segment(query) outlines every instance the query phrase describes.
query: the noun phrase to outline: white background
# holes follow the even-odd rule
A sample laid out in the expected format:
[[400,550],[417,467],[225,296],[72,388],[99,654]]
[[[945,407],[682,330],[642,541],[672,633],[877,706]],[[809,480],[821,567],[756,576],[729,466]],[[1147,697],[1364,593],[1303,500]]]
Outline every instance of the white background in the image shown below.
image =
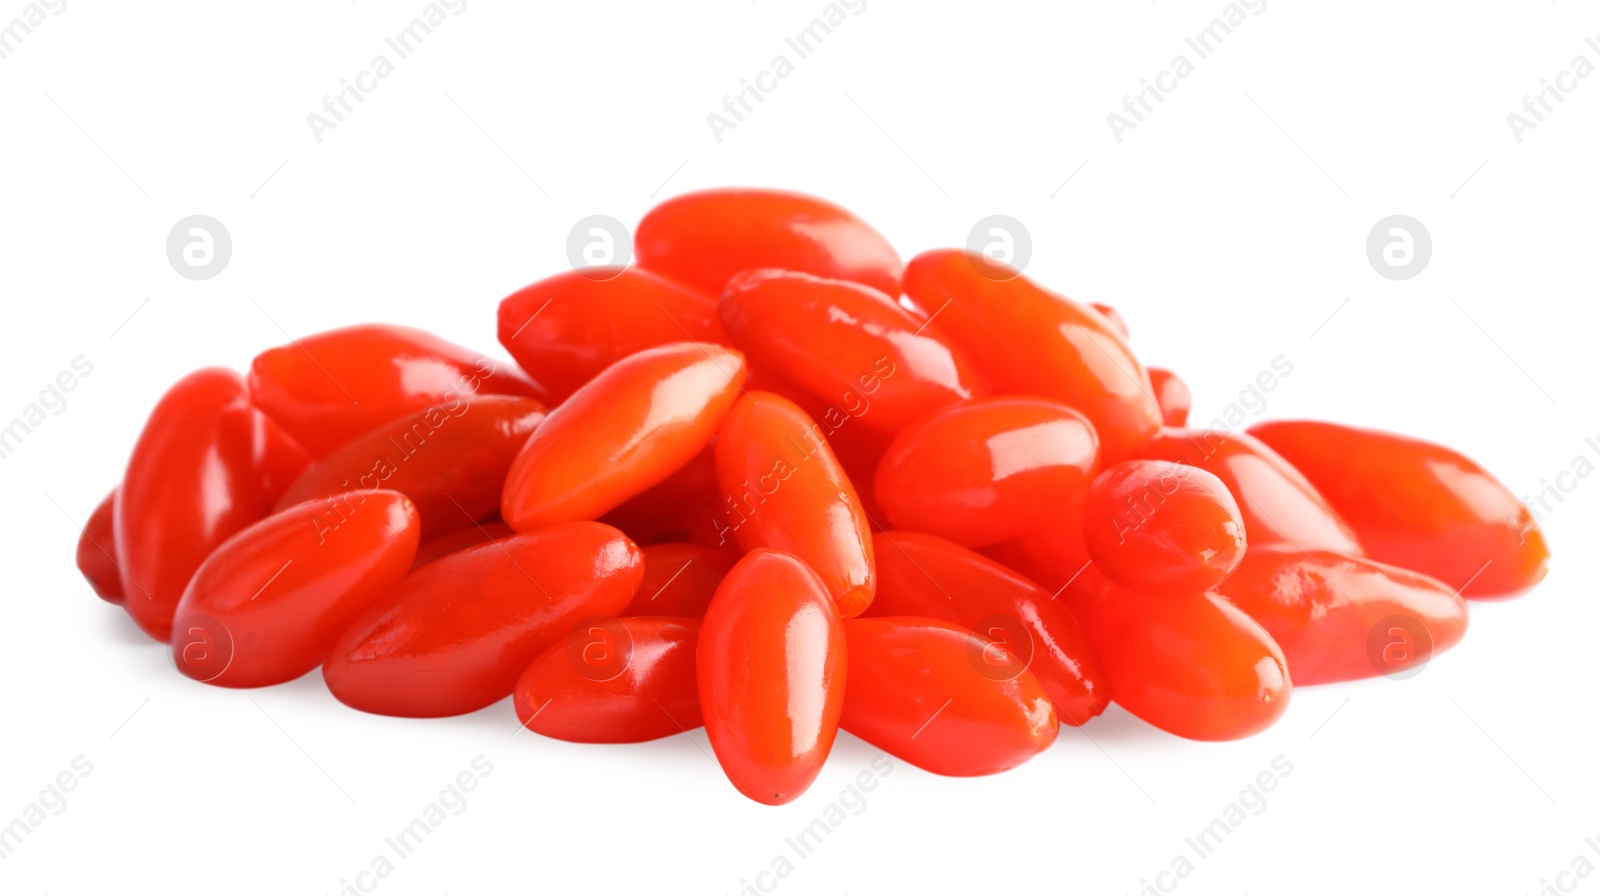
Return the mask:
[[[527,4],[475,1],[444,23],[319,144],[305,120],[417,13],[423,2],[69,3],[0,59],[1,420],[10,420],[80,354],[94,370],[0,465],[5,587],[0,659],[4,714],[0,825],[81,755],[94,765],[67,802],[0,862],[0,892],[334,893],[478,755],[494,764],[467,804],[373,890],[382,894],[548,892],[737,894],[878,755],[846,735],[811,792],[779,809],[739,797],[710,759],[703,732],[626,748],[581,747],[519,734],[508,702],[458,720],[405,721],[360,715],[334,702],[317,676],[253,693],[193,684],[117,610],[96,600],[73,566],[76,526],[117,478],[145,414],[170,381],[205,364],[245,366],[257,351],[327,327],[372,320],[414,324],[495,351],[495,303],[517,287],[564,268],[567,230],[589,213],[633,221],[661,197],[712,185],[766,184],[820,193],[861,213],[909,255],[961,242],[980,217],[1008,213],[1032,231],[1031,275],[1078,298],[1120,307],[1145,360],[1178,370],[1194,387],[1198,421],[1218,415],[1279,354],[1294,364],[1261,416],[1313,416],[1404,430],[1464,449],[1524,495],[1566,470],[1600,431],[1594,396],[1599,76],[1589,77],[1519,144],[1505,117],[1583,53],[1599,64],[1600,11],[1578,2],[1272,4],[1246,21],[1119,144],[1105,116],[1169,64],[1224,3],[914,3],[868,0],[718,143],[705,120],[823,10],[820,0]],[[1174,893],[1534,893],[1570,866],[1600,829],[1594,734],[1600,477],[1589,477],[1546,518],[1554,571],[1531,597],[1474,609],[1468,639],[1413,679],[1301,689],[1278,727],[1246,742],[1207,746],[1162,735],[1115,709],[1016,772],[982,780],[940,779],[899,762],[866,802],[773,890],[789,895],[1007,891],[1136,894],[1279,755],[1294,771]],[[232,263],[212,281],[180,279],[164,256],[168,229],[196,212],[220,218],[234,238]],[[1431,265],[1412,281],[1380,279],[1363,250],[1373,223],[1396,212],[1421,219],[1435,243]],[[1561,883],[1600,894],[1600,876]],[[0,0],[0,27],[25,4]]]

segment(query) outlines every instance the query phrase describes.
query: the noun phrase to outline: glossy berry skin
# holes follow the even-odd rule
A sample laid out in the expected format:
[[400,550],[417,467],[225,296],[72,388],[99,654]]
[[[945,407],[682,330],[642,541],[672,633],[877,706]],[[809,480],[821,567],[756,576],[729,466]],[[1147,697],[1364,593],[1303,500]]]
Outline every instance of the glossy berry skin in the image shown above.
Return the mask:
[[844,618],[858,615],[871,603],[876,585],[870,528],[854,488],[817,425],[795,404],[774,393],[756,391],[739,398],[719,431],[715,448],[716,473],[724,500],[719,530],[746,551],[764,547],[786,552],[799,558],[821,578]]
[[696,672],[696,654],[701,623],[698,619],[657,616],[620,619],[585,629],[581,626],[545,651],[519,678],[513,694],[515,711],[525,727],[544,736],[579,743],[637,743],[681,733],[702,726]]
[[847,427],[835,430],[828,438],[836,458],[852,483],[859,483],[856,493],[872,532],[880,531],[888,526],[888,518],[872,493],[877,470],[888,442],[865,430],[852,430]]
[[259,354],[252,363],[248,381],[253,401],[317,456],[326,455],[343,444],[404,415],[474,393],[519,395],[547,400],[535,384],[509,366],[420,330],[396,325],[366,324],[318,333]]
[[725,773],[738,790],[750,799],[769,805],[781,805],[799,797],[815,779],[835,740],[845,689],[846,649],[844,631],[837,609],[821,579],[800,559],[778,551],[757,549],[746,555],[725,578],[705,614],[697,650],[697,678],[700,703],[709,741]]
[[1457,644],[1465,633],[1468,621],[1467,603],[1445,584],[1421,574],[1370,560],[1321,551],[1304,552],[1283,548],[1251,548],[1243,563],[1218,591],[1263,626],[1282,648],[1297,686],[1351,680],[1404,671]]
[[114,520],[117,489],[113,489],[94,509],[83,526],[76,552],[76,565],[98,596],[110,603],[122,604],[124,600],[120,571],[115,553]]
[[416,569],[442,557],[467,549],[516,535],[516,531],[501,521],[491,521],[468,526],[423,542],[419,547],[411,568]]
[[993,774],[1015,767],[1052,746],[1060,724],[1045,690],[1030,670],[1022,669],[1014,677],[1000,678],[980,670],[973,658],[1001,648],[958,625],[931,618],[901,616],[847,620],[844,626],[850,659],[841,728],[904,760],[935,774],[966,777]]
[[147,421],[131,455],[114,509],[115,555],[121,566],[124,606],[141,629],[160,642],[168,641],[175,609],[191,576],[213,549],[236,532],[268,515],[285,486],[308,465],[311,456],[250,403],[242,377],[232,371],[210,367],[185,376],[160,399]]
[[880,528],[876,522],[887,519],[878,509],[872,494],[873,473],[892,436],[866,427],[865,420],[875,406],[866,395],[852,394],[832,403],[819,400],[804,390],[773,374],[770,368],[752,368],[752,380],[762,385],[747,385],[747,390],[774,393],[794,403],[814,422],[853,484],[857,484],[856,493],[873,528]]
[[1253,426],[1249,432],[1277,451],[1305,475],[1352,527],[1369,557],[1434,577],[1469,598],[1501,598],[1514,596],[1536,585],[1546,575],[1549,550],[1531,512],[1501,482],[1462,454],[1432,443],[1383,432],[1312,421],[1274,421]]
[[634,235],[635,258],[641,267],[698,290],[711,297],[719,296],[732,275],[755,268],[778,268],[864,284],[890,296],[899,296],[902,262],[888,240],[854,214],[828,201],[798,193],[754,188],[709,189],[680,195],[658,204],[639,222]]
[[514,457],[545,416],[545,406],[532,398],[466,393],[385,424],[349,442],[312,464],[286,491],[278,503],[279,509],[314,499],[336,505],[347,492],[367,493],[379,488],[402,492],[414,500],[422,520],[422,538],[431,539],[489,517],[498,512],[503,482]]
[[690,543],[662,543],[644,547],[642,551],[644,570],[642,582],[633,600],[622,612],[622,616],[666,616],[700,619],[726,575],[740,558],[739,553]]
[[1087,550],[1101,571],[1120,586],[1155,593],[1198,593],[1212,589],[1229,576],[1246,554],[1246,532],[1241,512],[1234,498],[1219,478],[1197,467],[1165,461],[1135,460],[1117,464],[1099,474],[1091,485],[1082,510],[1082,530]]
[[408,574],[418,543],[420,521],[411,500],[398,492],[379,490],[332,532],[320,525],[316,517],[327,512],[318,502],[301,503],[244,529],[219,546],[197,570],[177,607],[172,645],[174,660],[181,674],[218,686],[248,688],[268,686],[294,680],[317,667],[358,613],[391,590]]
[[1094,309],[1045,290],[1021,274],[1009,279],[994,279],[994,269],[987,260],[960,250],[936,250],[920,254],[907,265],[904,290],[914,302],[935,317],[940,328],[984,376],[994,394],[1033,395],[1060,401],[1085,414],[1098,434],[1104,455],[1110,462],[1124,459],[1156,431],[1162,419],[1142,366],[1113,325]]
[[1249,434],[1196,429],[1164,429],[1139,450],[1138,457],[1192,465],[1216,476],[1236,499],[1244,524],[1250,546],[1288,545],[1305,550],[1327,550],[1357,556],[1364,552],[1352,529],[1313,484],[1277,452]]
[[615,616],[632,598],[642,575],[639,549],[616,529],[598,523],[577,522],[554,525],[452,554],[416,570],[358,617],[337,641],[322,671],[330,692],[344,704],[366,712],[405,717],[440,717],[472,712],[507,696],[528,664],[588,616]]
[[1163,425],[1169,427],[1185,427],[1192,406],[1192,397],[1188,385],[1178,375],[1166,369],[1152,366],[1147,368],[1153,391],[1161,411]]
[[740,392],[746,371],[743,355],[733,349],[696,343],[679,343],[641,351],[609,367],[554,410],[527,441],[506,475],[501,504],[502,519],[521,532],[558,522],[595,519],[663,481],[685,465],[707,446],[726,412]]
[[859,417],[861,425],[890,437],[915,420],[941,408],[986,393],[975,369],[931,328],[899,306],[893,298],[868,286],[795,272],[768,269],[743,273],[732,278],[718,303],[721,319],[736,344],[761,365],[819,402],[849,409],[865,405]]
[[959,625],[1006,649],[1040,681],[1062,723],[1077,726],[1102,713],[1110,698],[1110,686],[1085,632],[1069,608],[1020,574],[966,548],[928,534],[913,532],[883,532],[873,536],[879,575],[878,593],[867,615],[874,617],[912,616],[939,619]]
[[637,267],[617,269],[597,268],[559,273],[524,288],[500,302],[498,314],[499,341],[555,404],[561,402],[610,365],[641,350],[684,341],[730,344],[717,316],[715,297],[686,287]]
[[1265,629],[1234,605],[1214,593],[1151,595],[1116,587],[1091,567],[1070,591],[1100,591],[1087,601],[1081,596],[1068,596],[1089,632],[1111,683],[1113,700],[1144,721],[1180,737],[1203,741],[1225,741],[1247,737],[1264,730],[1284,714],[1291,691],[1289,668],[1283,652]]
[[903,432],[891,442],[877,469],[873,493],[894,527],[932,533],[970,548],[1002,542],[1047,525],[1084,493],[1098,465],[1099,445],[1095,429],[1082,414],[1058,402],[1035,398],[1005,397],[969,402],[946,409]]

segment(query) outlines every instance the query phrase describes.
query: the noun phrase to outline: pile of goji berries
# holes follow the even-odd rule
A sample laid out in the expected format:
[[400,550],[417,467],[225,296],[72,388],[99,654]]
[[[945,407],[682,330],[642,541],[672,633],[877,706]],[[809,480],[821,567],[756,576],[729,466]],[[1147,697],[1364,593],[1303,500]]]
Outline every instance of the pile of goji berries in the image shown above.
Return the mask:
[[665,201],[637,226],[634,267],[570,271],[530,285],[499,304],[499,337],[521,372],[414,329],[370,324],[314,335],[257,356],[247,376],[211,368],[186,376],[159,401],[134,448],[122,484],[94,511],[78,548],[78,565],[97,591],[171,649],[180,672],[220,687],[259,687],[289,681],[318,667],[338,700],[367,712],[425,718],[472,712],[511,695],[523,724],[547,736],[586,742],[642,741],[703,726],[728,777],[747,797],[773,805],[795,799],[814,780],[840,728],[940,775],[980,775],[1011,768],[1052,745],[1059,724],[1083,725],[1113,701],[1162,730],[1201,741],[1246,737],[1273,724],[1299,686],[1403,672],[1458,642],[1467,624],[1466,598],[1510,597],[1541,580],[1549,554],[1529,513],[1505,487],[1464,456],[1420,441],[1328,423],[1268,422],[1241,433],[1184,428],[1189,390],[1173,373],[1141,365],[1115,310],[1078,303],[967,250],[932,250],[903,263],[882,235],[842,208],[811,197],[765,190],[711,190]]

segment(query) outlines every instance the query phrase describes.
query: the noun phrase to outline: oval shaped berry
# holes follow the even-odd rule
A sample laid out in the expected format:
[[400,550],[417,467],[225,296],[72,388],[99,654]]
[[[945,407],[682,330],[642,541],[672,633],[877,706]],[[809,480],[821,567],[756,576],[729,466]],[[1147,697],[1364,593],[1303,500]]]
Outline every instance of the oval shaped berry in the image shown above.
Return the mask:
[[358,617],[337,641],[322,671],[330,692],[348,706],[377,714],[412,717],[450,716],[475,711],[509,695],[519,675],[546,649],[587,616],[615,616],[631,600],[642,574],[639,549],[616,529],[592,521],[554,525],[451,554],[415,571]]
[[1358,556],[1364,552],[1351,528],[1312,483],[1278,453],[1249,434],[1197,429],[1164,429],[1137,452],[1141,459],[1163,460],[1195,466],[1218,477],[1237,501],[1250,546],[1289,545],[1305,550],[1320,549]]
[[564,521],[595,519],[663,481],[690,462],[709,443],[725,413],[741,391],[746,369],[743,355],[733,349],[696,343],[679,343],[639,352],[609,367],[554,410],[527,440],[506,476],[501,505],[502,518],[520,532]]
[[1416,667],[1461,641],[1468,622],[1467,603],[1447,586],[1429,576],[1370,560],[1331,553],[1279,547],[1251,549],[1236,572],[1218,588],[1221,594],[1263,626],[1282,648],[1296,685],[1317,684],[1395,674]]
[[641,617],[599,621],[573,630],[566,638],[548,648],[519,678],[514,691],[515,711],[525,727],[544,736],[580,743],[630,743],[647,741],[688,731],[702,725],[696,674],[696,654],[701,623],[697,618]]
[[778,268],[861,283],[892,296],[899,296],[902,262],[888,240],[854,214],[830,202],[800,193],[756,188],[718,188],[679,195],[657,205],[639,222],[634,237],[635,255],[639,266],[687,285],[715,298],[735,273],[756,268]]
[[1021,274],[1001,280],[988,260],[961,250],[936,250],[923,253],[909,263],[904,276],[906,294],[935,318],[945,334],[981,372],[994,394],[1034,395],[1063,402],[1084,414],[1092,422],[1107,460],[1123,460],[1158,429],[1161,417],[1143,368],[1112,323],[1094,309],[1043,289]]
[[723,293],[719,306],[721,319],[736,344],[760,364],[817,401],[836,406],[861,407],[861,425],[891,437],[916,419],[950,404],[983,394],[986,390],[966,359],[936,335],[926,322],[913,317],[888,296],[868,286],[795,272],[767,269],[736,275]]
[[[1018,661],[1015,670],[1025,668],[1035,674],[1063,723],[1079,726],[1101,713],[1110,699],[1110,686],[1087,636],[1068,606],[1018,573],[961,546],[922,532],[882,532],[873,536],[879,576],[877,595],[867,615],[874,617],[916,616],[945,620],[974,631],[980,638],[1004,648]],[[997,666],[984,666],[981,671],[1003,678],[1009,670]]]
[[519,395],[549,400],[526,376],[493,359],[418,329],[394,325],[364,324],[315,334],[259,354],[252,362],[248,380],[253,401],[315,455],[324,455],[341,445],[399,417],[475,393]]
[[514,457],[545,416],[545,406],[532,398],[468,393],[392,421],[354,439],[314,463],[291,484],[277,504],[280,509],[314,499],[337,505],[349,492],[368,493],[380,488],[404,493],[413,500],[422,519],[422,537],[429,540],[496,514],[505,478]]
[[121,567],[125,609],[146,634],[165,643],[169,638],[175,608],[194,572],[215,547],[236,532],[268,515],[283,488],[309,464],[311,456],[250,403],[243,379],[233,371],[210,367],[185,376],[160,399],[147,421],[131,455],[114,510],[115,555]]
[[1094,428],[1082,414],[1062,404],[1044,399],[1005,397],[972,401],[943,410],[901,433],[890,444],[877,469],[873,492],[894,527],[928,532],[971,548],[991,545],[1043,527],[1084,494],[1099,460],[1099,442]]
[[124,599],[120,568],[116,559],[114,522],[115,506],[118,490],[114,488],[93,510],[82,528],[76,552],[76,566],[98,596],[110,603],[121,604]]
[[1291,462],[1323,495],[1352,528],[1366,554],[1378,560],[1432,576],[1471,598],[1513,597],[1537,584],[1546,575],[1549,550],[1531,511],[1497,479],[1460,453],[1425,441],[1377,431],[1311,421],[1274,421],[1255,425],[1249,432]]
[[845,687],[845,638],[839,614],[820,578],[798,558],[776,551],[756,548],[740,561],[723,581],[706,612],[697,649],[698,692],[708,738],[725,773],[739,791],[754,801],[776,806],[794,800],[808,788],[822,767],[836,736]]
[[612,364],[645,349],[684,341],[730,344],[718,320],[715,298],[636,267],[562,272],[526,287],[501,301],[498,311],[498,340],[552,401],[558,404]]
[[1052,746],[1059,730],[1056,713],[1040,682],[1025,668],[1009,679],[982,673],[971,657],[997,649],[994,644],[957,625],[934,619],[898,616],[847,620],[844,625],[850,660],[841,727],[877,747],[935,774],[954,776],[989,775],[1013,768]]
[[1186,425],[1188,416],[1192,407],[1192,398],[1190,390],[1186,382],[1173,372],[1163,368],[1151,366],[1147,368],[1153,391],[1161,411],[1163,425],[1169,427],[1182,427]]
[[1196,593],[1210,590],[1230,575],[1246,554],[1246,532],[1239,507],[1221,479],[1197,467],[1163,461],[1134,460],[1117,464],[1099,474],[1091,484],[1082,512],[1082,529],[1087,549],[1099,568],[1113,581],[1130,588],[1158,593]]
[[319,501],[299,504],[242,530],[220,545],[196,571],[176,609],[172,652],[180,673],[216,686],[245,688],[270,686],[298,678],[321,664],[337,639],[364,608],[387,593],[408,574],[418,544],[420,524],[416,508],[407,496],[391,491],[375,491],[332,532],[316,518],[325,512]]
[[1200,741],[1223,741],[1247,737],[1264,730],[1284,714],[1291,692],[1291,679],[1285,654],[1266,630],[1234,605],[1213,593],[1149,595],[1112,586],[1095,611],[1084,618],[1112,685],[1112,699],[1137,717],[1172,734]]
[[870,529],[858,497],[819,426],[796,405],[774,393],[749,392],[732,407],[718,434],[715,449],[716,472],[724,500],[721,538],[732,536],[746,551],[767,547],[795,555],[819,575],[845,618],[857,615],[870,604],[876,587]]

